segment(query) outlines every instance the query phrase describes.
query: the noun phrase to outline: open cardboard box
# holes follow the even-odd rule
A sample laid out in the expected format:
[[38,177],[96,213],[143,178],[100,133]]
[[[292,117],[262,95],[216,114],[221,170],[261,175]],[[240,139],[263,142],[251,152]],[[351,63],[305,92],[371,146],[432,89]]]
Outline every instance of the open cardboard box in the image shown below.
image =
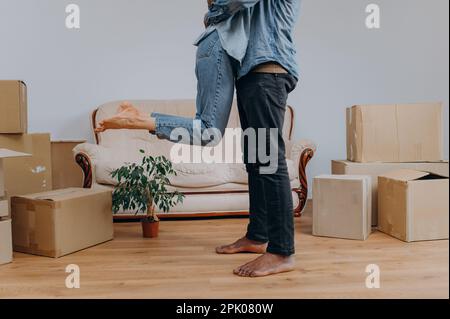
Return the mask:
[[449,161],[413,163],[383,163],[379,162],[375,163],[359,163],[347,161],[332,161],[332,174],[343,175],[368,175],[372,177],[372,226],[378,226],[378,177],[383,174],[400,169],[410,169],[429,172],[443,176],[449,176]]
[[447,239],[449,238],[449,178],[432,173],[413,170],[398,170],[383,175],[379,177],[379,230],[406,242]]
[[5,197],[5,171],[4,173],[5,168],[4,161],[5,159],[9,159],[23,157],[27,157],[31,156],[30,154],[19,152],[13,151],[8,149],[0,148],[0,199],[4,197]]
[[3,158],[3,173],[4,186],[11,196],[35,193],[52,190],[52,180],[50,135],[46,133],[34,133],[32,134],[0,134],[0,148],[4,148],[29,154],[29,157],[19,158]]

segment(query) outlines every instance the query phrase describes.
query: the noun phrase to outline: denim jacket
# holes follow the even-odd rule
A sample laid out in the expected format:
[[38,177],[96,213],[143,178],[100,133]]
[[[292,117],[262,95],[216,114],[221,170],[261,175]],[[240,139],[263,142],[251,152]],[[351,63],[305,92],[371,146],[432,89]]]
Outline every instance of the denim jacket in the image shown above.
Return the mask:
[[232,57],[241,63],[238,73],[238,78],[245,76],[255,67],[266,62],[278,62],[291,74],[299,80],[299,71],[296,59],[296,51],[293,39],[293,33],[300,6],[300,0],[215,0],[209,9],[206,19],[209,26],[207,30],[200,38],[197,43],[214,30],[218,31],[224,50]]

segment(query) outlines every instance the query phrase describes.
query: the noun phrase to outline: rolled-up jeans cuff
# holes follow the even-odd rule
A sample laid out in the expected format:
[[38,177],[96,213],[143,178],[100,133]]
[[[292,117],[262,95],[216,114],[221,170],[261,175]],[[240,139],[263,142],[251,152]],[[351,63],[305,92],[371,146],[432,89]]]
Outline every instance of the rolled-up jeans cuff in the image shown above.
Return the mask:
[[263,244],[268,242],[268,238],[264,237],[265,236],[260,236],[252,234],[251,232],[247,232],[246,237],[248,239],[252,241],[258,242]]
[[155,131],[150,133],[161,139],[170,139],[170,133],[166,132],[168,128],[161,124],[161,117],[168,116],[158,113],[152,113],[151,116],[152,117],[155,119]]
[[294,248],[290,249],[282,249],[270,246],[270,243],[268,249],[267,247],[267,252],[275,255],[279,255],[288,257],[293,255],[295,254],[295,250]]

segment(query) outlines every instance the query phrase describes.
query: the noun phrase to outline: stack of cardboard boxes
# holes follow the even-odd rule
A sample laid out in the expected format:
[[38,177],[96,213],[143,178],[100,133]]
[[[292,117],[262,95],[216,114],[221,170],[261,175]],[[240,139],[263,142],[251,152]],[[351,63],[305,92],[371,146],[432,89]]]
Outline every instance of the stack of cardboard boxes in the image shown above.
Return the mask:
[[11,237],[10,200],[12,196],[43,191],[52,189],[50,142],[50,134],[27,134],[28,121],[27,116],[27,87],[23,81],[0,81],[0,219],[0,264],[8,263],[12,260]]
[[0,264],[12,262],[12,250],[27,253],[52,257],[58,257],[113,239],[113,231],[111,204],[111,190],[97,189],[64,188],[68,183],[75,184],[79,181],[80,174],[75,179],[66,180],[66,175],[58,173],[58,191],[52,191],[52,152],[57,158],[56,169],[80,173],[72,159],[66,156],[62,158],[61,154],[71,154],[70,149],[75,142],[58,142],[51,146],[50,134],[27,134],[27,87],[23,81],[0,81]]
[[50,143],[50,134],[28,134],[27,105],[27,88],[25,83],[21,81],[4,81],[0,80],[0,148],[31,154],[29,157],[9,159],[4,159],[4,183],[9,195],[13,196],[39,192],[52,190],[51,148]]
[[[358,239],[364,239],[344,235],[354,233],[357,229],[361,234],[368,225],[353,226],[356,216],[371,214],[371,225],[388,234],[405,241],[444,239],[448,238],[448,187],[449,163],[443,159],[443,108],[441,103],[424,104],[384,105],[360,105],[347,109],[347,161],[332,161],[332,177],[341,185],[335,185],[331,191],[322,185],[331,183],[322,177],[316,179],[314,185],[314,219],[317,223],[314,227],[314,235]],[[351,191],[348,190],[349,176],[364,176],[371,179],[371,186],[368,191],[362,186]],[[346,216],[348,226],[339,232],[326,230],[325,225],[338,225],[343,223],[342,216]],[[370,209],[364,206],[361,197],[372,202]],[[328,201],[327,198],[337,198],[348,203],[340,205],[334,200]],[[351,205],[358,199],[358,205]],[[348,175],[340,179],[339,175]]]
[[10,205],[5,188],[4,181],[4,176],[3,161],[6,159],[25,157],[29,156],[29,154],[20,153],[5,149],[0,149],[0,265],[3,264],[8,263],[12,261],[12,240],[10,210]]

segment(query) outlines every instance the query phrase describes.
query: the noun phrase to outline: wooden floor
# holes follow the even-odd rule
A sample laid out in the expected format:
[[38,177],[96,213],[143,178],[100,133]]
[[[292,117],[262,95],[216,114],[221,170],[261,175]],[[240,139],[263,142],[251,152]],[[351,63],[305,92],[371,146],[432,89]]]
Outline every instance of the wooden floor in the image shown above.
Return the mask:
[[[380,233],[374,233],[367,242],[312,237],[311,232],[311,214],[307,214],[297,221],[297,271],[268,278],[250,279],[236,277],[232,273],[233,268],[250,260],[252,255],[219,256],[213,253],[215,246],[232,241],[244,233],[247,221],[243,219],[162,222],[160,239],[145,240],[141,237],[140,224],[116,224],[114,241],[56,260],[16,253],[13,264],[0,266],[0,298],[196,298],[449,298],[449,241],[426,242],[407,244]],[[81,269],[81,289],[65,289],[65,267],[69,264],[77,264]],[[377,264],[381,269],[381,289],[366,289],[365,284],[366,274],[365,269],[368,264]]]

